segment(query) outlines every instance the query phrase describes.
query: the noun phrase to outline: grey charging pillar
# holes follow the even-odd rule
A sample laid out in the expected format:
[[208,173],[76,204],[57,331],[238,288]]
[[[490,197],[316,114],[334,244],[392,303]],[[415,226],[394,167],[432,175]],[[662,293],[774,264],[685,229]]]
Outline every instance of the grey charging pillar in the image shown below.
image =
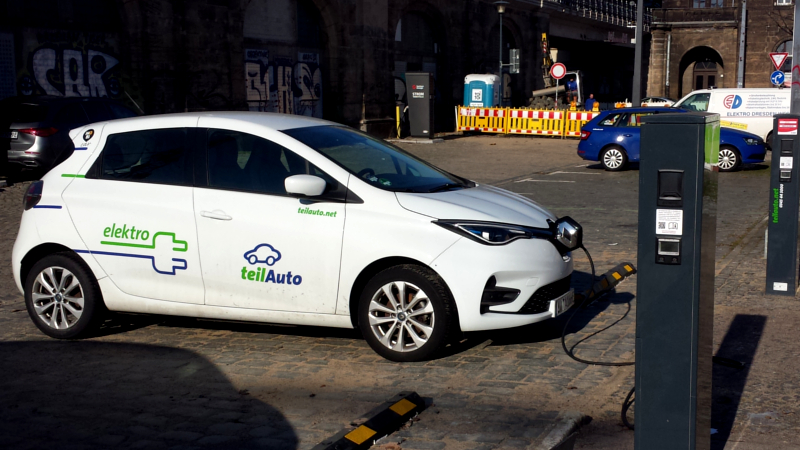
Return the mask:
[[797,240],[798,236],[798,210],[800,206],[800,182],[798,175],[798,164],[800,156],[800,139],[798,139],[798,122],[800,115],[776,115],[774,119],[772,138],[772,155],[769,202],[766,283],[766,293],[770,294],[794,296],[797,288],[798,268]]
[[703,113],[652,114],[642,119],[639,194],[638,271],[636,318],[636,368],[635,449],[642,450],[710,449],[711,386],[717,186],[719,147],[719,115]]
[[432,138],[434,135],[434,82],[432,74],[424,72],[406,72],[406,88],[409,111],[410,129],[410,135],[414,137],[423,137]]

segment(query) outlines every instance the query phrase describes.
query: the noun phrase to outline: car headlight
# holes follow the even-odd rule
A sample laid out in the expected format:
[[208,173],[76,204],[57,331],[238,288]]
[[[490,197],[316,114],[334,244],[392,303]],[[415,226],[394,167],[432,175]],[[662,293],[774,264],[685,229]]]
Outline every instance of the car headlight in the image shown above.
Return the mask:
[[760,143],[761,143],[759,139],[751,138],[743,138],[743,139],[748,146],[760,145]]
[[499,223],[470,221],[442,220],[435,220],[434,223],[442,227],[485,245],[504,245],[518,239],[529,239],[536,238],[550,240],[562,255],[578,248],[582,245],[582,227],[570,217],[564,217],[554,222],[548,221],[550,226],[546,229]]

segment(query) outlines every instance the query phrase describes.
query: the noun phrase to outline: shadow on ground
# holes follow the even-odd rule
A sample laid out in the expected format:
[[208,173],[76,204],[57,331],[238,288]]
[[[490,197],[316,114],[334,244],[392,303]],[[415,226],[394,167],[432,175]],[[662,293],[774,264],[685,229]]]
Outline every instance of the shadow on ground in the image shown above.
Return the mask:
[[[713,368],[712,385],[712,408],[711,427],[717,429],[717,434],[712,435],[711,450],[722,450],[728,442],[753,360],[765,328],[767,317],[760,315],[751,315],[737,314],[734,318],[720,345]],[[737,368],[737,362],[744,365]],[[733,364],[724,364],[727,360]]]
[[213,364],[195,353],[179,349],[158,346],[89,342],[49,342],[0,343],[0,430],[0,449],[119,448],[163,448],[181,445],[245,448],[297,449],[299,439],[292,427],[277,409],[237,390]]

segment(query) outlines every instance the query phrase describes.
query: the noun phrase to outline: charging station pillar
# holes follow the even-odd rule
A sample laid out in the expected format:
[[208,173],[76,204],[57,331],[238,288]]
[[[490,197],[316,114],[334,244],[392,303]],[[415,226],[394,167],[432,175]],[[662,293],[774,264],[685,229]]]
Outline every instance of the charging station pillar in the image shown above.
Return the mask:
[[673,113],[646,116],[642,118],[639,182],[638,270],[636,324],[636,372],[635,449],[640,450],[710,449],[710,433],[716,219],[719,146],[719,115],[704,113]]
[[434,138],[434,80],[431,73],[421,72],[406,72],[406,83],[409,112],[410,126],[410,135],[413,137]]
[[798,210],[800,206],[800,182],[798,174],[798,164],[800,156],[800,139],[798,139],[798,123],[800,115],[783,114],[775,116],[773,126],[771,174],[770,182],[766,278],[766,294],[794,296],[797,288],[798,268],[797,240],[798,236]]

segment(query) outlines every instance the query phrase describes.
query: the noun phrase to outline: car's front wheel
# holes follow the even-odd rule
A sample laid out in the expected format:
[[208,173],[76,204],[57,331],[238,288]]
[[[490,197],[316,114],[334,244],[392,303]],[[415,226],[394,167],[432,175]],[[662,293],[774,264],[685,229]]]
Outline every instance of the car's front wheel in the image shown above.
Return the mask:
[[368,344],[379,354],[389,360],[400,362],[422,361],[431,358],[447,344],[450,336],[457,330],[456,310],[452,298],[442,279],[429,269],[414,265],[398,265],[382,271],[373,277],[362,292],[358,312],[359,326]]
[[626,153],[622,148],[614,146],[608,148],[602,152],[600,160],[605,170],[612,171],[619,171],[624,169],[628,160]]
[[721,146],[719,150],[719,156],[718,167],[721,172],[730,172],[738,170],[741,165],[741,156],[736,148],[729,146]]
[[67,253],[56,253],[48,256],[35,263],[29,273],[25,285],[25,299],[28,312],[35,325],[45,334],[51,337],[61,339],[72,339],[80,337],[90,331],[102,321],[102,314],[105,310],[98,285],[90,270],[74,255]]

